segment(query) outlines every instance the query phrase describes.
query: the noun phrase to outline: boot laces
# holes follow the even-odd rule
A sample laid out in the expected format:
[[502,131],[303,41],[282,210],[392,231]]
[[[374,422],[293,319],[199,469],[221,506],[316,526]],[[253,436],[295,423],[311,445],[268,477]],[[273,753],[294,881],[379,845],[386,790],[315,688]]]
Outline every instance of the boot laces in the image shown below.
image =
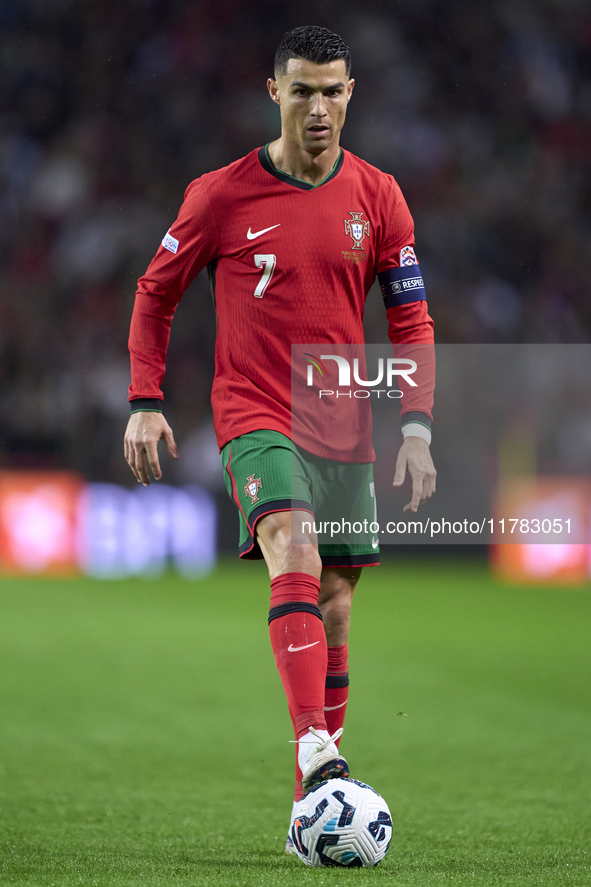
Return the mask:
[[[342,727],[336,730],[334,734],[326,739],[322,737],[321,733],[313,727],[309,727],[309,732],[315,736],[320,740],[320,744],[317,749],[317,752],[322,752],[332,743],[339,739],[343,732],[343,728]],[[316,744],[314,740],[290,740],[290,743],[301,744]]]

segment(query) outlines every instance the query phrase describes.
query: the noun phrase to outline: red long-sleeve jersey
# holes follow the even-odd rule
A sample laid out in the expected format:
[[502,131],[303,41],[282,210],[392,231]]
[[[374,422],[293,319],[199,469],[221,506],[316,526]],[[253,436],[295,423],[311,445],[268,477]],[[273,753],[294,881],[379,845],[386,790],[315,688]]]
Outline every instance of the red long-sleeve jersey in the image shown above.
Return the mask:
[[[363,314],[366,297],[377,274],[381,279],[392,343],[433,343],[433,332],[414,252],[414,230],[410,212],[395,180],[343,149],[331,173],[315,187],[275,169],[264,147],[224,168],[204,175],[189,185],[180,211],[138,286],[130,333],[132,380],[128,395],[134,409],[162,400],[161,386],[173,314],[184,292],[200,270],[208,268],[217,318],[217,331],[212,402],[217,439],[220,449],[231,439],[254,430],[275,430],[292,437],[291,344],[345,345],[363,343]],[[372,461],[371,433],[337,435],[332,443],[310,431],[309,439],[297,442],[317,455],[352,461]],[[421,414],[426,425],[431,420],[432,385],[405,393],[404,411]]]

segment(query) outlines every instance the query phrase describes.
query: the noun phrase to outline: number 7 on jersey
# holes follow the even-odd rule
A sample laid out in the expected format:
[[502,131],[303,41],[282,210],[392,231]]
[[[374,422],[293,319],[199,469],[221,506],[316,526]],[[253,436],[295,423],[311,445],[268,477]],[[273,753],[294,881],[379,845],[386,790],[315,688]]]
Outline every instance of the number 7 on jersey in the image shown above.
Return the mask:
[[254,292],[254,296],[258,298],[262,298],[269,284],[276,265],[276,256],[272,254],[255,254],[254,259],[256,268],[263,268],[263,272],[260,280]]

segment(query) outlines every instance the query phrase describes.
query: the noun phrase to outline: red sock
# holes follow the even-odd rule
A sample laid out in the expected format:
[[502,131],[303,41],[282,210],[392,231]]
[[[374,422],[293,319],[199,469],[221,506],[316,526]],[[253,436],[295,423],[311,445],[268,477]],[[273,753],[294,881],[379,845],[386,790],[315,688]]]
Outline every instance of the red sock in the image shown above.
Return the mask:
[[269,615],[270,637],[276,663],[287,699],[296,738],[307,732],[310,726],[325,730],[324,699],[327,662],[327,649],[321,614],[318,605],[320,581],[311,575],[296,572],[283,574],[271,582],[271,605]]
[[[348,644],[337,647],[327,647],[327,674],[325,684],[325,691],[324,710],[328,731],[331,735],[343,726],[347,706],[349,681],[348,674]],[[304,794],[301,784],[302,775],[298,762],[298,747],[296,747],[294,800],[298,801]],[[340,742],[340,737],[336,742],[337,748]]]
[[[328,730],[331,735],[343,725],[347,706],[349,681],[348,668],[348,644],[336,647],[329,647],[327,653],[327,673],[325,687],[325,695],[324,710]],[[340,739],[335,744],[339,745]]]

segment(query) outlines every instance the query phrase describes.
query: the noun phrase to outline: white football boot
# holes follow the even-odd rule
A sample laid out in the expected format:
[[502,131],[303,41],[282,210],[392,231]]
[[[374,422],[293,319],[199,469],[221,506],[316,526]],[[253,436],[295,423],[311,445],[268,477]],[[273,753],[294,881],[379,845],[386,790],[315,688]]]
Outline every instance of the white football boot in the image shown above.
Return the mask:
[[335,742],[342,734],[343,727],[336,731],[332,736],[325,730],[320,730],[310,727],[309,732],[303,735],[298,742],[298,763],[302,773],[302,786],[305,792],[309,791],[313,786],[327,779],[336,778],[347,778],[349,774],[349,768],[346,760],[340,755]]
[[293,841],[291,837],[291,822],[293,821],[297,804],[295,800],[293,802],[290,822],[290,826],[288,832],[285,848],[285,855],[297,855],[297,853]]

